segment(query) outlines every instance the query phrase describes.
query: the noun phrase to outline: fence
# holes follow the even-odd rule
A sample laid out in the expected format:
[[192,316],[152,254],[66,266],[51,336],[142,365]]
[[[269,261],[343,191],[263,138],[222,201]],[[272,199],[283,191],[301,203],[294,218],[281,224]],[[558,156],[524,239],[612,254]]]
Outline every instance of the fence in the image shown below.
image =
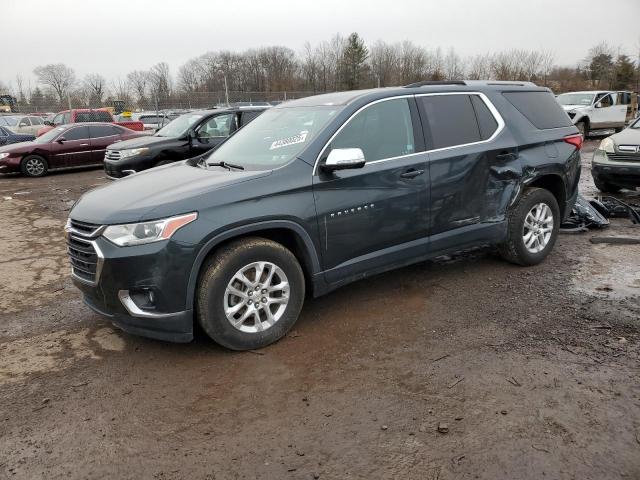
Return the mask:
[[44,99],[30,103],[17,103],[17,111],[24,113],[46,112],[53,113],[68,109],[87,108],[114,107],[119,111],[118,105],[126,110],[137,111],[203,109],[223,106],[228,104],[249,103],[253,104],[266,102],[271,103],[276,103],[312,95],[322,92],[302,91],[260,92],[216,91],[214,92],[196,92],[173,94],[162,97],[148,96],[140,98],[134,98],[128,95],[123,98],[111,96],[101,101],[79,98],[75,96],[69,96],[66,101],[61,103],[56,99]]

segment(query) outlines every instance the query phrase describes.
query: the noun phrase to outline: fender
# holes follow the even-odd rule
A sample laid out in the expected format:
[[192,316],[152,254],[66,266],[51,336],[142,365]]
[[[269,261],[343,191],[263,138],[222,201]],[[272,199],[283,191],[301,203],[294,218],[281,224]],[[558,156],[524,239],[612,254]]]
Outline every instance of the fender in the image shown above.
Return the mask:
[[186,308],[189,309],[193,306],[196,287],[199,273],[204,260],[213,249],[222,242],[229,239],[250,233],[257,233],[263,230],[267,230],[277,228],[290,230],[297,234],[302,240],[311,263],[311,275],[313,276],[321,270],[319,258],[316,249],[310,236],[306,230],[296,222],[287,220],[273,220],[248,224],[230,229],[213,237],[205,243],[198,253],[192,266],[187,287]]

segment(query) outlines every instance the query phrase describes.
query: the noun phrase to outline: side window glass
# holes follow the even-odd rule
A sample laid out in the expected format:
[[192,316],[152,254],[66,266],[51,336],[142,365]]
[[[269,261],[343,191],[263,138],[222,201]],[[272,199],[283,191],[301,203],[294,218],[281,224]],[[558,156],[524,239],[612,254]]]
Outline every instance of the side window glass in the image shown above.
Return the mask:
[[89,138],[88,128],[85,126],[81,127],[78,127],[70,129],[63,133],[63,137],[68,141],[73,140],[84,140]]
[[62,118],[63,124],[67,124],[71,123],[71,112],[67,112],[63,114],[63,120]]
[[63,122],[63,114],[59,114],[55,116],[52,122],[55,125],[61,125]]
[[476,115],[478,123],[480,129],[481,139],[485,140],[491,137],[498,127],[498,123],[486,104],[479,95],[471,95],[471,99]]
[[99,138],[112,136],[118,134],[114,130],[116,129],[110,125],[92,125],[89,127],[89,131],[91,138]]
[[31,126],[31,124],[28,118],[29,117],[25,117],[23,118],[22,118],[18,126],[21,127],[26,127]]
[[246,112],[242,112],[241,123],[242,121],[242,126],[246,125],[259,116],[262,112],[258,111],[248,111]]
[[38,117],[30,117],[31,123],[33,125],[42,125],[42,119]]
[[8,134],[4,129],[0,127],[0,136],[4,137],[7,136],[8,136]]
[[366,108],[357,114],[340,132],[331,143],[331,149],[344,148],[359,148],[363,151],[366,162],[402,156],[415,153],[415,145],[409,105],[406,99],[395,99],[377,103]]
[[226,114],[222,115],[218,115],[211,118],[199,127],[196,132],[197,137],[203,139],[217,137],[224,137],[228,136],[231,128],[233,114]]
[[417,97],[424,109],[431,134],[434,149],[449,147],[477,142],[481,140],[480,131],[472,103],[469,95],[434,95],[430,96]]

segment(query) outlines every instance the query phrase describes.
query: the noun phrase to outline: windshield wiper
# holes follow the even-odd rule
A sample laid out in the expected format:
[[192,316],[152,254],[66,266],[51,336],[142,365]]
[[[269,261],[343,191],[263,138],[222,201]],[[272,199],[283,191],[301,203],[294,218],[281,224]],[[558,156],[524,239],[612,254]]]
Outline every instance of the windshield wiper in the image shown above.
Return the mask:
[[207,163],[205,164],[209,167],[214,166],[218,166],[229,169],[229,170],[234,169],[242,170],[246,169],[243,166],[230,163],[222,161],[219,162]]

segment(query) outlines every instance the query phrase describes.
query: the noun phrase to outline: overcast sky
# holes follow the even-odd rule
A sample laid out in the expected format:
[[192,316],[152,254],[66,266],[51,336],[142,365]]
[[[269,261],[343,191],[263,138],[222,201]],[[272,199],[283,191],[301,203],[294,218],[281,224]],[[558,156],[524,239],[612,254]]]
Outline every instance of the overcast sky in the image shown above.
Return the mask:
[[81,77],[88,73],[101,73],[109,79],[121,76],[134,69],[145,69],[160,61],[168,62],[174,75],[180,65],[190,58],[212,50],[239,50],[267,45],[283,45],[300,52],[306,40],[314,44],[339,32],[346,35],[356,30],[369,44],[378,39],[393,42],[408,39],[425,47],[454,47],[461,56],[513,48],[553,50],[558,64],[574,65],[585,56],[590,46],[605,41],[637,59],[640,46],[640,0],[581,0],[577,2],[561,0],[431,0],[319,0],[230,0],[0,0],[2,7],[0,81],[15,83],[16,73],[32,79],[34,66],[50,63],[67,63]]

